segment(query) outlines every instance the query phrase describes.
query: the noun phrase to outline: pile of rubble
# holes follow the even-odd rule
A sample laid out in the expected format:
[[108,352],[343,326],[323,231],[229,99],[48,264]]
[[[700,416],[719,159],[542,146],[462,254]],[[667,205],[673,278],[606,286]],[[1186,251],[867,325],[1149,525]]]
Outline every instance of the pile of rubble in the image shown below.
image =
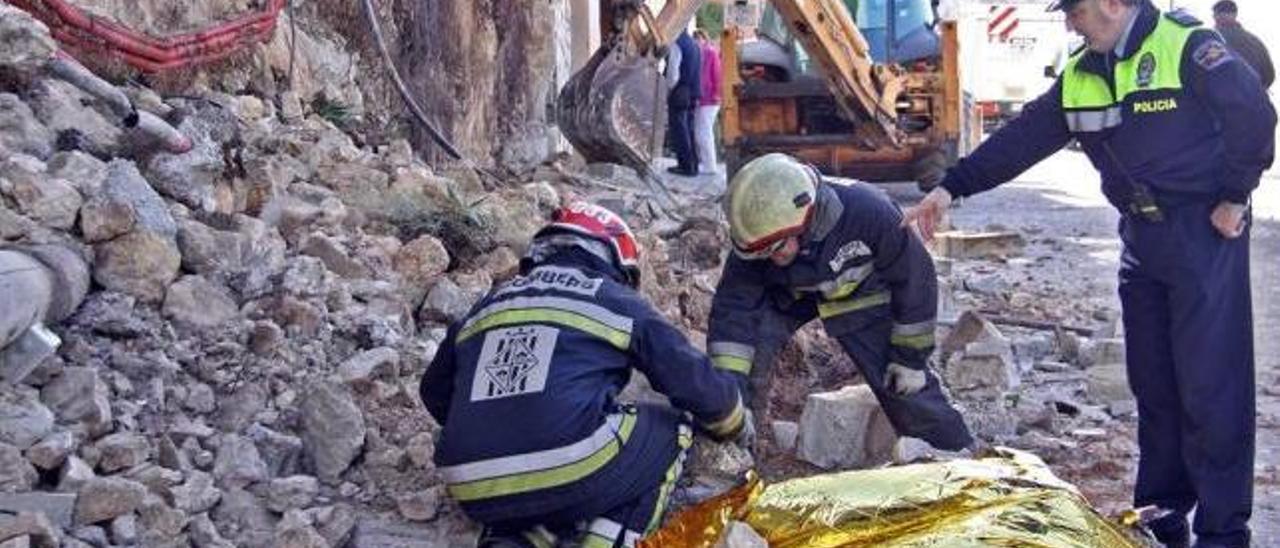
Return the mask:
[[[173,122],[195,145],[182,155],[160,151],[117,121],[97,99],[40,71],[56,47],[42,27],[20,12],[0,5],[0,183],[0,243],[65,245],[90,262],[94,287],[76,314],[54,329],[63,341],[59,352],[14,384],[0,385],[0,538],[42,546],[418,546],[463,544],[476,532],[449,501],[431,462],[436,426],[421,407],[415,387],[451,320],[457,319],[488,289],[515,274],[522,247],[549,210],[570,195],[581,195],[628,215],[644,246],[643,292],[700,345],[727,240],[717,220],[693,216],[681,223],[662,219],[638,182],[623,175],[583,175],[558,158],[508,181],[465,169],[435,171],[419,161],[403,139],[375,147],[362,145],[326,116],[284,93],[273,98],[212,93],[167,99],[136,86],[128,91],[135,105]],[[1008,282],[1019,270],[992,266],[981,237],[939,249],[944,323],[952,323],[937,369],[980,437],[1036,452],[1092,495],[1122,494],[1098,472],[1129,461],[1133,404],[1127,393],[1114,313],[1102,310],[1049,322],[1058,328],[1009,326],[1034,300]],[[917,458],[928,449],[897,440],[867,389],[856,385],[856,369],[817,326],[809,326],[784,350],[775,382],[767,476],[796,476],[821,468],[865,467]],[[695,499],[730,485],[753,462],[733,447],[698,443],[690,485],[677,498]],[[681,194],[686,212],[716,212],[704,196]],[[1017,254],[1018,239],[1004,237],[993,254]],[[992,321],[959,310],[987,310]],[[1073,328],[1086,321],[1105,325],[1088,330]],[[649,398],[641,383],[629,392]]]
[[320,114],[250,96],[208,95],[135,103],[173,121],[195,144],[187,154],[160,153],[116,121],[96,99],[39,71],[55,49],[46,32],[23,13],[0,6],[6,49],[0,61],[0,240],[6,244],[51,244],[73,249],[92,265],[93,289],[74,316],[53,328],[63,341],[58,353],[15,384],[0,386],[0,540],[19,539],[37,546],[391,546],[398,542],[459,544],[475,532],[447,502],[431,462],[435,426],[418,403],[416,381],[444,334],[444,328],[496,282],[515,274],[520,248],[560,197],[549,182],[493,183],[471,172],[437,173],[416,160],[406,141],[364,149]]

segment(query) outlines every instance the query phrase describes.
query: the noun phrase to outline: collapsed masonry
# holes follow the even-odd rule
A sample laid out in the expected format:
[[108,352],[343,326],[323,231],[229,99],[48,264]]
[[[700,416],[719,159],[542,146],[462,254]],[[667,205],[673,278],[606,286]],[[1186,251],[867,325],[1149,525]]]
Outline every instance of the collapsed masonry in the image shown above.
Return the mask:
[[[22,13],[0,5],[0,33],[12,47],[0,55],[0,244],[68,249],[90,266],[92,285],[75,314],[49,326],[62,342],[56,353],[0,387],[0,541],[45,546],[447,546],[467,543],[477,532],[448,501],[431,462],[435,426],[417,401],[416,382],[451,322],[491,287],[514,275],[522,247],[549,210],[568,196],[586,197],[627,215],[644,245],[644,292],[699,344],[727,240],[706,193],[677,193],[691,221],[676,223],[657,217],[642,184],[618,170],[585,171],[568,159],[544,155],[501,179],[460,168],[431,169],[404,139],[366,139],[342,113],[289,93],[221,93],[210,91],[164,97],[142,86],[125,89],[133,105],[169,120],[193,142],[190,152],[164,152],[119,123],[110,106],[42,70],[56,46],[42,28]],[[1013,268],[993,272],[985,255],[1017,254],[1018,244],[985,251],[968,241],[943,273],[943,316],[956,321],[939,370],[979,434],[989,440],[1034,450],[1093,495],[1116,491],[1096,473],[1127,461],[1133,450],[1111,431],[1130,427],[1114,418],[1131,415],[1114,332],[1085,339],[1069,332],[1001,328],[958,309],[999,309],[1015,316],[1029,298]],[[820,466],[871,466],[921,456],[897,443],[857,387],[852,363],[812,325],[785,350],[774,391],[773,446],[761,466],[774,477],[810,474]],[[722,490],[753,462],[733,449],[699,442],[689,479],[677,498],[685,502]],[[839,433],[848,444],[822,444],[823,412],[860,417]],[[1114,315],[1102,309],[1057,318],[1058,322],[1114,325]],[[641,381],[631,392],[650,398]]]

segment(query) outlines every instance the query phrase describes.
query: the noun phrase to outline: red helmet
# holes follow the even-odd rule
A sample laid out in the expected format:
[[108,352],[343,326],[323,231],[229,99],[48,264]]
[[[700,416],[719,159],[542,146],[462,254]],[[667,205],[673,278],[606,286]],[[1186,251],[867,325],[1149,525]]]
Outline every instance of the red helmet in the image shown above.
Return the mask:
[[552,221],[535,235],[535,243],[542,238],[558,234],[570,234],[584,237],[604,245],[603,249],[594,246],[578,244],[578,246],[610,262],[622,272],[629,286],[638,287],[640,278],[639,257],[639,247],[633,233],[622,218],[608,209],[583,201],[575,201],[556,210],[552,215]]

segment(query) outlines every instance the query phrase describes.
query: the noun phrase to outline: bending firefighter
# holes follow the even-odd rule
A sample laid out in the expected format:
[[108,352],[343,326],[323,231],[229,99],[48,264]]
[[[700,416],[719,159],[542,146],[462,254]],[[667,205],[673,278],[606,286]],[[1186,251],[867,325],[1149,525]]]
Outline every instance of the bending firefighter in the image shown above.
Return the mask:
[[[434,458],[451,494],[471,518],[487,527],[480,546],[551,546],[562,543],[592,547],[630,546],[658,525],[693,435],[682,410],[692,415],[698,426],[717,439],[749,438],[753,431],[733,376],[718,370],[638,294],[638,247],[627,225],[613,212],[579,201],[557,211],[554,221],[537,233],[521,266],[523,274],[484,297],[465,318],[450,326],[446,338],[423,377],[420,392],[427,409],[443,427]],[[656,390],[667,395],[678,410],[666,405],[629,405],[615,399],[629,380],[633,366],[643,372]]]
[[973,440],[959,413],[951,407],[926,362],[933,350],[936,307],[936,279],[932,261],[918,237],[900,226],[902,213],[882,191],[865,183],[838,185],[824,182],[815,169],[783,154],[775,153],[760,157],[743,166],[730,182],[725,203],[734,250],[727,261],[712,304],[708,349],[717,367],[735,373],[753,395],[752,406],[762,421],[766,417],[769,371],[778,353],[799,326],[820,317],[828,334],[834,337],[858,366],[899,435],[919,438],[942,450],[958,450],[970,446]]

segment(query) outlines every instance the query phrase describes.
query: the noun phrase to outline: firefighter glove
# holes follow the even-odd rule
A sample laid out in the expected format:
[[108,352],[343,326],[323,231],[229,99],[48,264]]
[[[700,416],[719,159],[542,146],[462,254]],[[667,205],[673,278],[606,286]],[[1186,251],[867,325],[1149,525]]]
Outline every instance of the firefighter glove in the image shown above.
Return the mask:
[[925,387],[927,380],[925,371],[921,369],[912,369],[897,363],[890,363],[887,370],[886,379],[886,387],[895,393],[902,396],[914,394]]

